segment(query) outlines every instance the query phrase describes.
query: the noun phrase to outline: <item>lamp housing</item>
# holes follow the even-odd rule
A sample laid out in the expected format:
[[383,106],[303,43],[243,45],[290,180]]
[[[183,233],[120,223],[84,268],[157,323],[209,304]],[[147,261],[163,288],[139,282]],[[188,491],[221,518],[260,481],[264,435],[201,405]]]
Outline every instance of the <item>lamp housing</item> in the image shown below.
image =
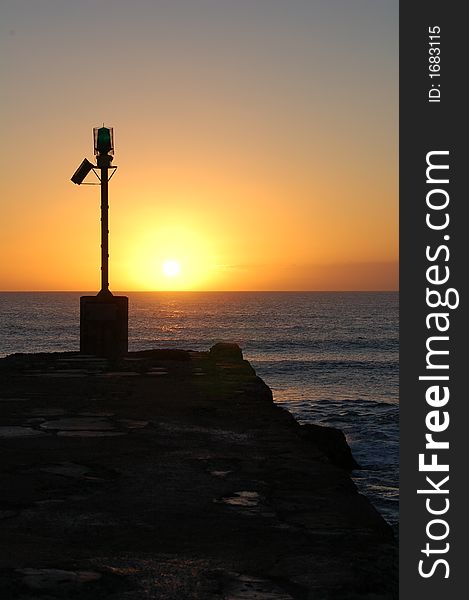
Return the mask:
[[113,128],[108,128],[103,126],[99,128],[93,128],[94,148],[94,155],[101,155],[114,154],[114,149]]
[[80,165],[71,178],[71,181],[76,184],[80,185],[86,177],[90,171],[94,168],[93,164],[85,158]]

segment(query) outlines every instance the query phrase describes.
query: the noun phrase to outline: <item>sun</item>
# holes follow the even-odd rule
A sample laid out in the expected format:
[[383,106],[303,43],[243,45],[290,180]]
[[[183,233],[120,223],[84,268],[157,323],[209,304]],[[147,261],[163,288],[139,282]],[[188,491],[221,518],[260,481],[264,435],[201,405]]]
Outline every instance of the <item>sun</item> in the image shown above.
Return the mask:
[[146,230],[140,229],[133,239],[129,237],[126,243],[126,259],[123,263],[130,281],[127,285],[132,289],[144,289],[150,291],[189,291],[201,289],[209,285],[216,270],[217,255],[214,250],[211,231],[207,232],[202,227],[193,229],[193,222],[186,224],[181,218],[178,223],[168,222],[161,223],[154,230],[150,227]]
[[175,277],[179,275],[181,271],[181,266],[179,261],[173,259],[169,259],[164,261],[162,266],[162,270],[164,274],[168,277]]

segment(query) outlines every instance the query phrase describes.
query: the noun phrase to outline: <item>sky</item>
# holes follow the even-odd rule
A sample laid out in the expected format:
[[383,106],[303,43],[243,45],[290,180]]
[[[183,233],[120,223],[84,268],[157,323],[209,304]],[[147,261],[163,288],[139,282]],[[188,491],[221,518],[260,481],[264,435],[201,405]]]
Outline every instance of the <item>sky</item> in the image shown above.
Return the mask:
[[396,290],[398,279],[398,0],[131,0],[3,0],[0,8],[1,114],[2,136],[0,194],[0,290],[100,290],[100,214],[99,187],[74,185],[69,179],[84,158],[93,159],[92,127],[114,127],[116,172],[109,185],[110,215],[110,286],[113,291],[158,290]]

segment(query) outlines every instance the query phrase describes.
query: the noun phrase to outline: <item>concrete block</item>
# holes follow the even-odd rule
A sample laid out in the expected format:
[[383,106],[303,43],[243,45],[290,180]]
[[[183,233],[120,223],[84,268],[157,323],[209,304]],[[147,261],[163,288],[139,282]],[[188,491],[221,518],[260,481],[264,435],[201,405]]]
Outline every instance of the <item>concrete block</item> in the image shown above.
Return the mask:
[[124,296],[96,296],[84,296],[80,298],[80,353],[103,357],[115,357],[125,355],[128,350],[128,298]]

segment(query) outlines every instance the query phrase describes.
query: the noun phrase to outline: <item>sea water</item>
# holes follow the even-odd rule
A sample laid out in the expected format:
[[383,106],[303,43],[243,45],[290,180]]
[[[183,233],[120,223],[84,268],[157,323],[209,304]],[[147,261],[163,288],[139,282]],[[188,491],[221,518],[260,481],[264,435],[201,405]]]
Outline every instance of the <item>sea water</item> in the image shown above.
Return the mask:
[[[336,427],[344,431],[355,458],[362,468],[353,473],[354,481],[396,530],[398,519],[398,450],[399,444],[398,411],[398,293],[274,292],[181,292],[124,293],[129,296],[129,351],[153,348],[182,348],[190,350],[205,350],[218,341],[237,342],[245,356],[273,391],[275,401],[285,407],[302,423],[314,423]],[[79,297],[85,293],[11,293],[0,293],[0,356],[18,352],[75,351],[79,346]]]

